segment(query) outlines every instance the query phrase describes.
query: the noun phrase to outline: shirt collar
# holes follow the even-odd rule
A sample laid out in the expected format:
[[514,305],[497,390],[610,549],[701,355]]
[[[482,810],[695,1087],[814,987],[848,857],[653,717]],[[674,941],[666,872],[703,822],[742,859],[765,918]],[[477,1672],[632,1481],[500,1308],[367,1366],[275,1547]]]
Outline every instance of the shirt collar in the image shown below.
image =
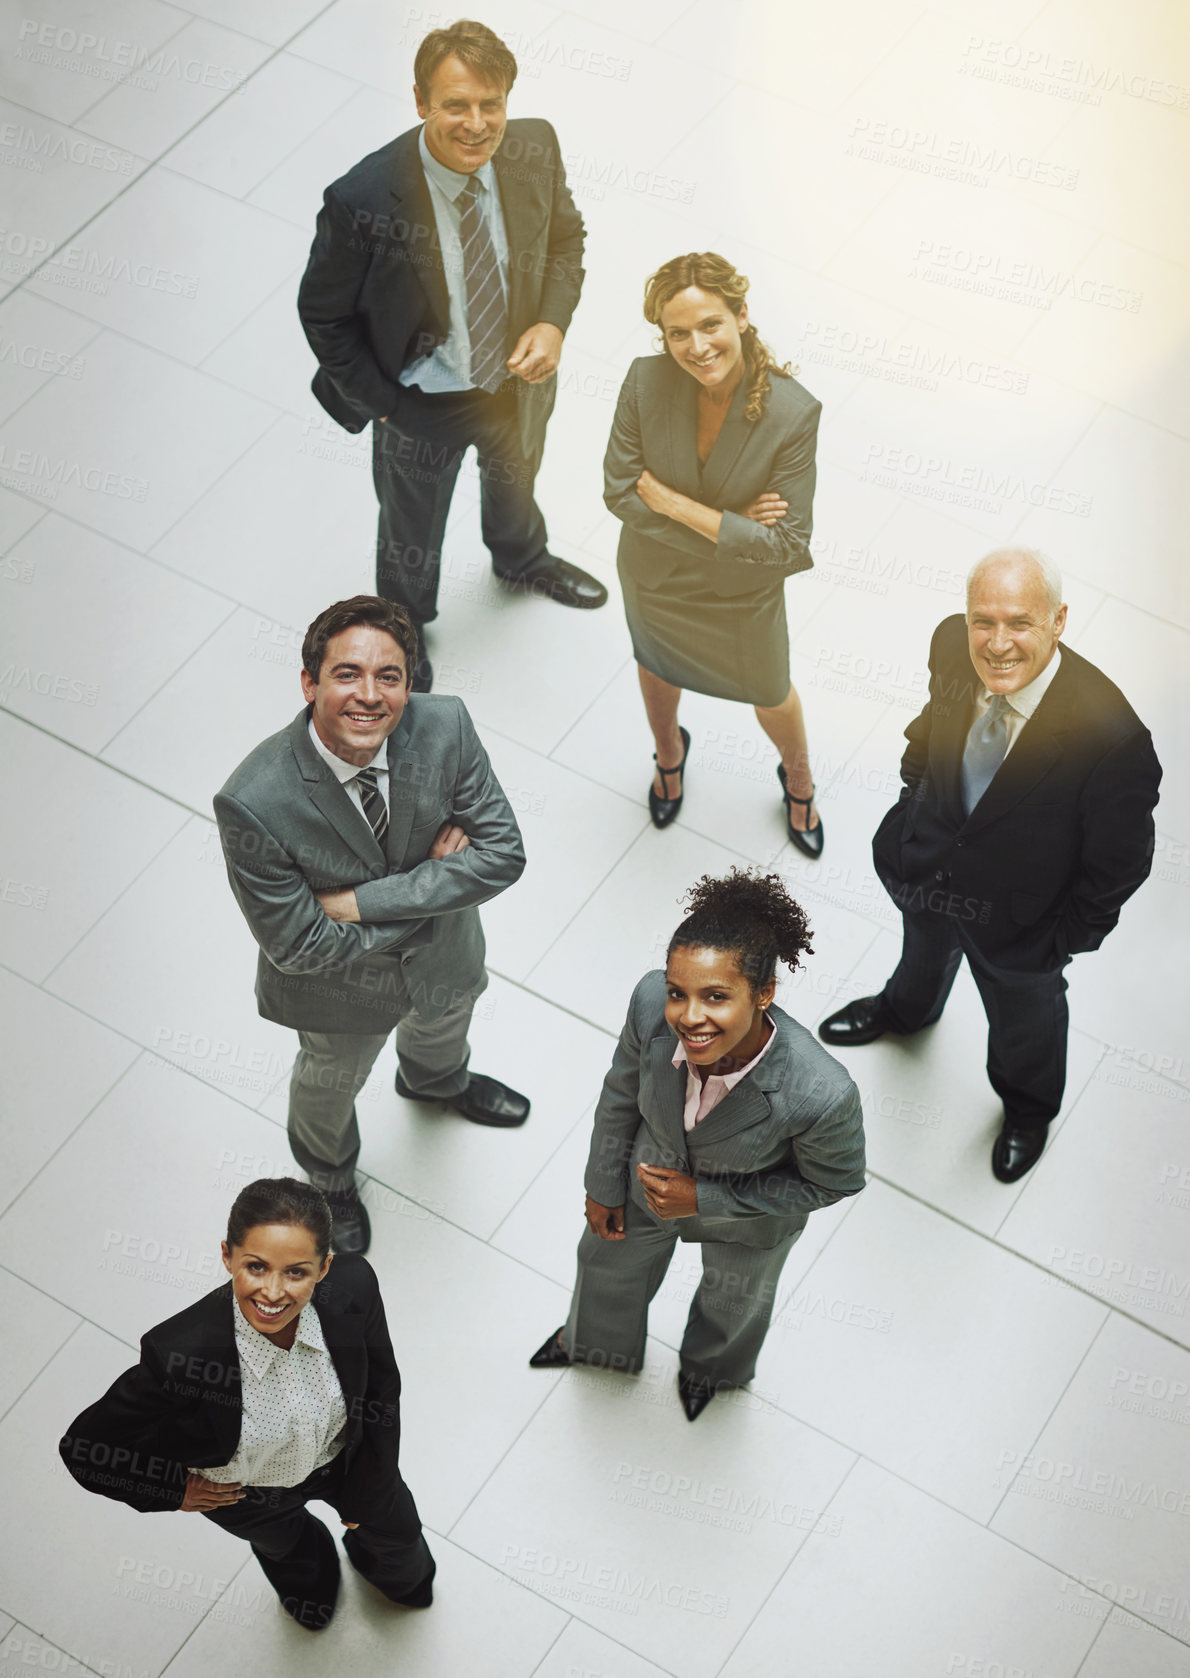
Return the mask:
[[[1045,667],[1032,681],[1013,693],[1003,696],[1009,708],[1027,720],[1033,715],[1057,673],[1061,658],[1061,646],[1056,646],[1052,657]],[[985,709],[990,705],[992,697],[990,691],[985,688],[980,698],[981,708]]]
[[[246,1363],[258,1380],[263,1380],[278,1353],[278,1349],[268,1336],[258,1331],[250,1325],[233,1296],[236,1342],[242,1365]],[[311,1304],[307,1304],[299,1315],[294,1345],[300,1344],[312,1350],[323,1352],[327,1350],[318,1314]]]
[[[766,1042],[753,1058],[740,1068],[732,1073],[722,1074],[712,1073],[706,1082],[717,1079],[729,1090],[733,1089],[743,1078],[753,1071],[760,1061],[768,1053],[776,1038],[776,1027],[770,1015],[766,1011],[764,1018],[771,1028]],[[686,1065],[689,1075],[697,1076],[697,1073],[687,1054],[683,1040],[679,1036],[672,1060],[674,1067]]]
[[384,740],[369,764],[362,766],[353,765],[338,757],[322,741],[318,735],[311,715],[308,721],[308,733],[315,750],[341,783],[349,782],[359,774],[361,768],[373,768],[384,774],[388,774],[388,737]]
[[475,178],[485,191],[491,191],[493,179],[493,166],[490,160],[482,165],[473,175],[454,171],[434,158],[425,139],[425,129],[423,124],[418,141],[419,153],[423,167],[427,176],[451,202],[455,202],[469,180]]

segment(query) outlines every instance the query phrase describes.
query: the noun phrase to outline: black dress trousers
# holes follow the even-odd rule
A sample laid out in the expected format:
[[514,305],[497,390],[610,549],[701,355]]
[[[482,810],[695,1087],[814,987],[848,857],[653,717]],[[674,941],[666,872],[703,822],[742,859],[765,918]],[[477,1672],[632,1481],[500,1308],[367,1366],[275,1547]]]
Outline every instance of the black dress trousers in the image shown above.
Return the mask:
[[1010,1122],[1043,1128],[1060,1110],[1065,1085],[1069,1018],[1064,971],[1068,958],[1051,967],[1029,971],[1010,969],[991,963],[977,948],[961,920],[947,914],[903,910],[903,947],[900,962],[884,988],[882,996],[899,1032],[910,1034],[938,1020],[965,953],[989,1023],[987,1074]]
[[373,478],[379,505],[377,548],[377,594],[404,606],[419,624],[436,617],[444,533],[458,471],[467,448],[476,446],[480,479],[481,531],[498,576],[528,582],[548,564],[546,525],[532,493],[539,461],[526,458],[517,426],[516,393],[511,380],[494,395],[480,390],[431,394],[414,387],[399,387],[398,403],[386,420],[373,423]]
[[[343,1454],[294,1487],[246,1487],[242,1502],[203,1513],[218,1526],[249,1542],[271,1584],[295,1618],[317,1630],[330,1619],[338,1581],[338,1565],[327,1550],[328,1529],[305,1509],[311,1499],[329,1503],[348,1521],[359,1514],[343,1501]],[[401,1599],[434,1574],[435,1564],[426,1543],[412,1494],[401,1478],[395,1476],[386,1505],[372,1512],[373,1518],[345,1536],[345,1546],[353,1567],[390,1599]]]

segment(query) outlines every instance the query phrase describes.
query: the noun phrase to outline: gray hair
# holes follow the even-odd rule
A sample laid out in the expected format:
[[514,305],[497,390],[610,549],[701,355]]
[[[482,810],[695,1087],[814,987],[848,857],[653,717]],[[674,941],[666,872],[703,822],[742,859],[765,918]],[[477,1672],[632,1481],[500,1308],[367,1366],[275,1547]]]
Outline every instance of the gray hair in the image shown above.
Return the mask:
[[969,608],[972,590],[985,569],[1002,562],[1022,561],[1035,570],[1044,588],[1051,615],[1056,614],[1063,602],[1063,587],[1061,574],[1057,566],[1038,549],[1020,546],[1008,546],[991,551],[976,562],[969,571],[966,583],[966,601]]

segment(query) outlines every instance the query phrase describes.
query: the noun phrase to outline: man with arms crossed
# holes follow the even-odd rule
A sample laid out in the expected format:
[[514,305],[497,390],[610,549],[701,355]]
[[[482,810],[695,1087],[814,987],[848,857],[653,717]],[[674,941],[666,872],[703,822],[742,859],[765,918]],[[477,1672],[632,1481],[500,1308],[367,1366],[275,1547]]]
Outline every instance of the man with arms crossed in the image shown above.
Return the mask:
[[1064,1092],[1068,1022],[1064,969],[1073,955],[1096,949],[1116,924],[1122,905],[1151,871],[1160,768],[1148,732],[1117,687],[1090,662],[1059,642],[1068,616],[1057,569],[1033,549],[997,549],[976,564],[968,577],[966,617],[948,617],[935,632],[930,651],[930,699],[907,731],[900,800],[884,819],[872,842],[877,873],[903,914],[901,962],[879,995],[857,999],[821,1023],[820,1038],[833,1046],[864,1045],[887,1033],[911,1034],[939,1018],[963,955],[967,958],[989,1021],[987,1076],[1004,1106],[1003,1126],[991,1152],[993,1173],[1001,1182],[1016,1182],[1039,1160]]
[[477,447],[483,536],[498,577],[572,607],[591,608],[604,604],[608,592],[595,578],[547,551],[546,526],[532,493],[553,405],[562,341],[581,292],[584,225],[569,193],[554,129],[541,119],[507,120],[506,102],[517,73],[516,60],[498,36],[481,24],[464,20],[428,34],[416,54],[414,95],[421,124],[366,158],[327,189],[298,302],[302,324],[319,364],[312,390],[332,418],[352,433],[373,424],[373,474],[378,501],[377,592],[405,606],[420,630],[414,691],[427,691],[433,678],[420,631],[435,616],[443,536],[460,463],[469,446]]
[[518,880],[525,860],[518,826],[462,701],[452,696],[411,696],[410,673],[417,649],[416,629],[403,609],[375,596],[358,596],[327,608],[308,628],[302,647],[304,708],[288,726],[259,745],[232,774],[213,802],[231,886],[259,947],[256,994],[262,1016],[298,1030],[300,1046],[291,1081],[288,1129],[293,1156],[331,1203],[336,1252],[366,1252],[370,1237],[367,1215],[354,1185],[360,1141],[353,1103],[393,1025],[397,1028],[399,1095],[449,1105],[473,1122],[508,1127],[525,1122],[530,1102],[493,1078],[469,1073],[467,1032],[475,1000],[485,987],[484,942],[477,906]]

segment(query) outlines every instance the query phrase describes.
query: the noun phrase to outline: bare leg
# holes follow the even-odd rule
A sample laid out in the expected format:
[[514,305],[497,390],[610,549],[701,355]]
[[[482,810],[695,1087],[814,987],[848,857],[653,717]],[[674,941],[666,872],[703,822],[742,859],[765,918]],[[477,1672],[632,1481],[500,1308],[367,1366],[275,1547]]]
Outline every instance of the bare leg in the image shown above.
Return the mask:
[[[638,674],[648,722],[654,738],[658,765],[676,765],[682,761],[684,748],[678,725],[678,708],[682,690],[664,681],[638,664]],[[673,773],[663,778],[659,768],[652,783],[659,798],[676,799],[682,792],[682,777]]]
[[[791,686],[788,695],[779,706],[770,708],[754,707],[757,719],[780,753],[788,791],[796,798],[810,798],[814,791],[802,707],[795,689]],[[790,818],[794,828],[803,831],[818,824],[817,807],[795,804],[790,805]]]

